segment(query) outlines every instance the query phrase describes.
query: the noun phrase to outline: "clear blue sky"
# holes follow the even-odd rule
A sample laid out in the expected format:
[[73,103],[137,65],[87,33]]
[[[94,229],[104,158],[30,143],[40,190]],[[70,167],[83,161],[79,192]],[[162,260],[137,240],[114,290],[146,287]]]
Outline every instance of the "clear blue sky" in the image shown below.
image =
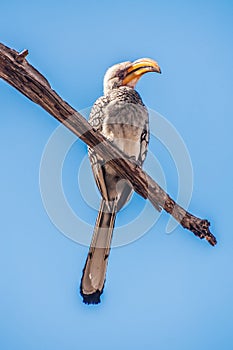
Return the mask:
[[[162,68],[162,76],[148,74],[138,83],[138,90],[147,106],[157,111],[171,122],[183,139],[190,154],[194,173],[192,198],[189,207],[190,211],[211,221],[211,229],[219,241],[215,249],[178,226],[172,234],[165,234],[169,216],[164,212],[155,225],[141,238],[130,244],[112,250],[108,268],[107,280],[101,304],[93,307],[84,306],[78,291],[80,279],[88,248],[76,243],[63,235],[49,219],[42,202],[39,185],[39,172],[42,153],[49,138],[58,125],[56,120],[4,82],[0,80],[0,154],[1,160],[0,183],[1,238],[0,253],[0,348],[4,350],[28,350],[115,349],[204,350],[233,349],[233,276],[232,181],[233,177],[232,154],[233,106],[232,102],[233,78],[233,4],[231,0],[205,1],[125,1],[109,2],[45,1],[35,2],[10,0],[1,4],[0,41],[18,50],[29,48],[29,61],[43,73],[62,97],[79,110],[90,106],[102,93],[102,78],[107,67],[120,61],[149,57],[156,59]],[[86,152],[86,146],[78,140],[70,149],[63,170],[63,185],[68,202],[83,221],[94,226],[96,211],[85,203],[78,186],[77,174]],[[176,167],[168,152],[156,139],[152,137],[150,149],[160,163],[169,193],[176,198],[178,189]],[[125,225],[125,235],[133,233],[127,232],[128,222],[136,217],[146,203],[136,195],[131,204],[119,214],[117,226]],[[87,188],[92,186],[88,179]]]

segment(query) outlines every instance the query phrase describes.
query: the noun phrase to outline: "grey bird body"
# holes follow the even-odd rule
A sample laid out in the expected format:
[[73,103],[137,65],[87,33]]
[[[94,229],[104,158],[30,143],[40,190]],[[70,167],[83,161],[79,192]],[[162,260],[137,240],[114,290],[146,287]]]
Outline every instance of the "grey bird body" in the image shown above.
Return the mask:
[[[124,86],[117,86],[117,82],[114,70],[118,65],[114,66],[106,73],[104,85],[104,96],[100,97],[95,103],[91,111],[89,121],[92,126],[100,132],[122,151],[124,152],[126,157],[137,164],[138,166],[142,166],[146,156],[149,136],[148,119],[148,112],[139,94],[130,85]],[[96,304],[100,302],[100,296],[103,290],[107,266],[116,214],[128,201],[132,193],[132,187],[127,181],[121,178],[109,164],[96,153],[94,149],[89,149],[89,156],[95,180],[102,197],[99,213],[96,222],[93,236],[83,273],[80,289],[84,302],[90,304]],[[129,66],[129,61],[120,65]]]

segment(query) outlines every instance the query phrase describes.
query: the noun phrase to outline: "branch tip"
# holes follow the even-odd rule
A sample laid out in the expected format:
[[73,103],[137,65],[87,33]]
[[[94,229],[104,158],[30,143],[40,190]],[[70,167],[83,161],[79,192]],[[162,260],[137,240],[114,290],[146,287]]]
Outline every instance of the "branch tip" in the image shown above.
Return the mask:
[[16,60],[21,63],[23,62],[25,58],[28,54],[29,53],[27,49],[24,49],[24,50],[17,54]]

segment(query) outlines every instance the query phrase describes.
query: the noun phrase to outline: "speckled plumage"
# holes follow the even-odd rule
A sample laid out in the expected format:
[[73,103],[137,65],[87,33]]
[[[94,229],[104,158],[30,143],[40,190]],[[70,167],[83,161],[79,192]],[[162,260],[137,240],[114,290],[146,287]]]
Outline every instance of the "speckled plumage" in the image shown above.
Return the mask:
[[[136,161],[138,165],[142,166],[146,156],[149,136],[148,121],[148,112],[139,94],[134,89],[127,87],[121,87],[111,91],[105,96],[100,97],[94,104],[90,114],[89,122],[94,128],[102,133],[125,153],[132,161]],[[98,187],[102,195],[105,200],[112,200],[115,198],[115,194],[106,197],[106,192],[100,184],[103,177],[102,171],[104,161],[94,150],[89,148],[89,156],[94,176]],[[138,154],[130,153],[129,148],[138,148]],[[108,165],[106,170],[112,171]],[[120,206],[122,207],[124,203]]]

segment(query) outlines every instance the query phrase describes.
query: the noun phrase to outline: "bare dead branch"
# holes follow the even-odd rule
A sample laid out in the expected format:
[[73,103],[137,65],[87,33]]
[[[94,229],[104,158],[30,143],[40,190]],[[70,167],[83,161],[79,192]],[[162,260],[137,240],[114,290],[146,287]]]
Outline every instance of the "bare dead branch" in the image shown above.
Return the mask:
[[29,51],[25,50],[20,53],[0,43],[0,77],[10,84],[31,100],[43,108],[68,128],[89,146],[95,149],[98,154],[111,164],[111,165],[120,175],[131,183],[135,191],[144,198],[148,198],[156,209],[160,211],[162,208],[170,214],[185,228],[191,231],[201,239],[205,238],[213,247],[217,243],[216,239],[209,229],[210,224],[207,220],[203,220],[194,216],[185,210],[180,206],[145,172],[139,167],[127,159],[127,157],[101,134],[91,127],[89,123],[84,119],[82,115],[73,108],[58,95],[51,87],[46,78],[27,62],[25,58]]

